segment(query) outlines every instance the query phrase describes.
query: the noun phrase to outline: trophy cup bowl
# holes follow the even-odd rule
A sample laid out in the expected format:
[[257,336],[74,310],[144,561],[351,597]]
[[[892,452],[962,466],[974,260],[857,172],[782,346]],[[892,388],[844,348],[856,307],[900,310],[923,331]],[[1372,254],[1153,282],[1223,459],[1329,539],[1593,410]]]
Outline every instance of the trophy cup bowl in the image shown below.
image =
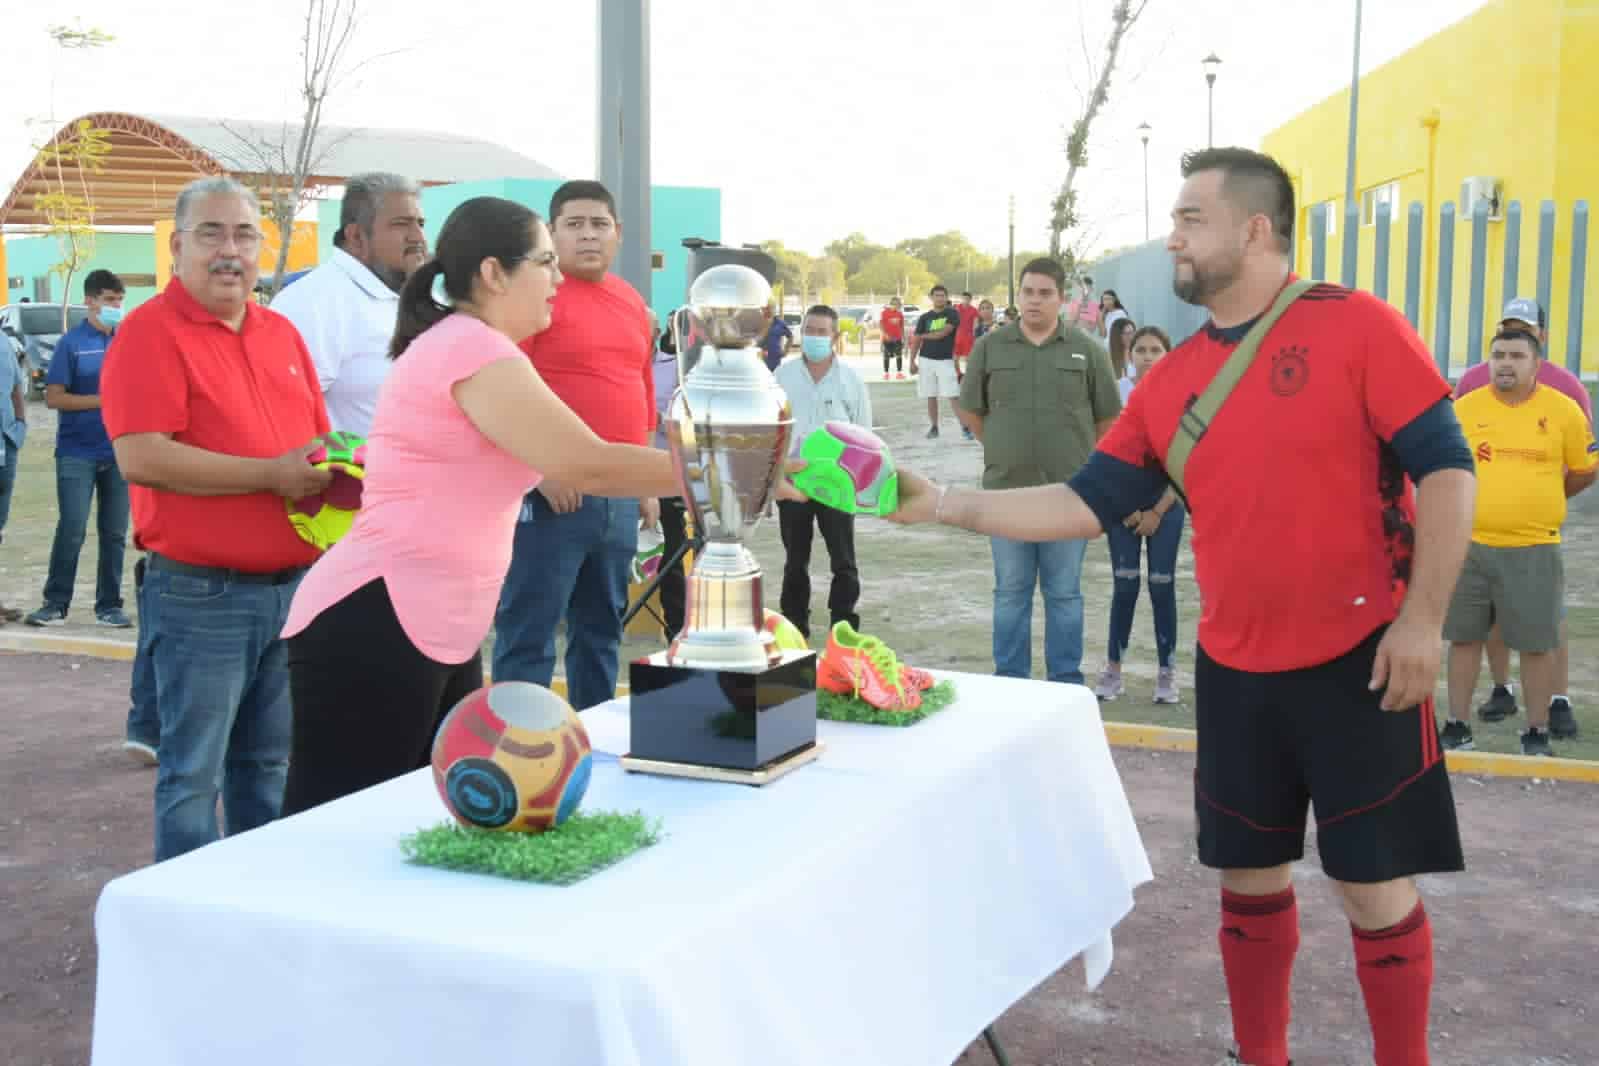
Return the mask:
[[764,626],[763,571],[742,541],[772,508],[792,437],[793,422],[788,399],[767,369],[756,343],[764,334],[771,286],[754,269],[732,262],[705,270],[691,285],[686,313],[677,319],[681,384],[668,410],[665,429],[687,509],[704,541],[689,575],[684,627],[668,649],[630,664],[631,752],[622,762],[628,769],[764,783],[815,756],[815,654],[780,651]]

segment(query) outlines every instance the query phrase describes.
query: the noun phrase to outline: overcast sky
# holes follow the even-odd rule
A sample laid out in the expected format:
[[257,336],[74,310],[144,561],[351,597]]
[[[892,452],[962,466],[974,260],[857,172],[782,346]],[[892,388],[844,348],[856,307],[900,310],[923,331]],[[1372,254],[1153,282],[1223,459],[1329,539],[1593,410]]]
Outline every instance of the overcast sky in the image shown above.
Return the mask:
[[[1082,42],[1097,65],[1109,30],[1110,0],[998,0],[985,4],[944,0],[821,0],[779,4],[756,0],[653,0],[652,11],[654,182],[717,186],[723,191],[723,237],[731,243],[775,238],[808,251],[855,229],[882,243],[958,228],[991,252],[1005,248],[1007,196],[1015,195],[1018,248],[1044,246],[1049,201],[1064,172],[1064,134],[1079,111],[1089,72]],[[1151,212],[1157,234],[1176,191],[1178,156],[1205,139],[1206,91],[1199,60],[1212,50],[1224,60],[1215,89],[1216,142],[1256,146],[1268,130],[1349,82],[1354,0],[1153,0],[1130,35],[1094,134],[1078,198],[1100,248],[1143,237],[1142,159],[1136,126],[1148,121]],[[7,5],[4,91],[0,91],[0,185],[9,188],[47,131],[37,120],[111,110],[273,120],[296,115],[302,0],[250,6],[195,0],[72,0],[53,5]],[[453,130],[500,142],[573,177],[595,173],[595,0],[366,0],[366,16],[353,56],[400,53],[368,64],[327,102],[326,123]],[[1367,72],[1484,4],[1481,0],[1374,0],[1366,5],[1361,64]],[[45,28],[75,19],[115,34],[117,42],[95,52],[56,54]]]

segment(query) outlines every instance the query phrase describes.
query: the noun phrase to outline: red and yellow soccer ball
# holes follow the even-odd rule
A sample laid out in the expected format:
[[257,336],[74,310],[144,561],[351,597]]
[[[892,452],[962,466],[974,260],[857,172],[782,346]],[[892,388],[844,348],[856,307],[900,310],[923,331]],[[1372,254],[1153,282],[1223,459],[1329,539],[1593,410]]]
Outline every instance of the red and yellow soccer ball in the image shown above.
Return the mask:
[[576,811],[588,786],[592,764],[591,743],[581,719],[566,701],[545,687],[526,682],[508,681],[485,686],[462,699],[447,715],[438,732],[431,755],[433,775],[443,802],[460,825],[488,830],[539,833],[560,825]]
[[780,613],[767,609],[764,612],[764,629],[773,635],[776,646],[783,651],[804,651],[810,649],[803,634]]
[[306,458],[314,467],[332,472],[332,480],[321,493],[302,499],[285,501],[290,521],[300,538],[325,551],[349,532],[360,507],[365,477],[366,442],[363,437],[343,431],[336,431],[325,435],[320,446]]

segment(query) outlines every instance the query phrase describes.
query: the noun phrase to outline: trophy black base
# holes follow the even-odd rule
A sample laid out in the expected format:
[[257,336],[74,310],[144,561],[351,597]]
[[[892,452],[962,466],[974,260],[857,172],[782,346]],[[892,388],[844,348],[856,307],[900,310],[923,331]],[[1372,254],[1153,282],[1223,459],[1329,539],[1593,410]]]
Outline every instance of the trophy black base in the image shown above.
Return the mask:
[[630,664],[630,750],[621,763],[629,771],[765,784],[815,758],[820,749],[816,739],[816,654],[809,652],[786,652],[778,664],[758,671],[671,665],[663,652]]

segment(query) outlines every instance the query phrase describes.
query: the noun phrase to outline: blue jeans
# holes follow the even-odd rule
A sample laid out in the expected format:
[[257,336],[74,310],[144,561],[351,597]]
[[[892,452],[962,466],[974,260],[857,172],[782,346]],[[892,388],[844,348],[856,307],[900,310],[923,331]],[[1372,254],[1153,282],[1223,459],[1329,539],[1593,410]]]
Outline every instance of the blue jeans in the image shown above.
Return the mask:
[[158,746],[160,737],[160,722],[156,705],[156,680],[150,648],[150,636],[153,630],[148,621],[149,608],[144,594],[147,560],[141,559],[135,563],[135,598],[138,616],[138,637],[135,655],[132,666],[130,688],[130,707],[125,728],[125,738],[147,744],[154,749]]
[[569,701],[578,711],[614,698],[631,565],[637,549],[639,513],[637,500],[584,496],[578,510],[561,516],[552,511],[544,497],[536,491],[528,495],[515,535],[513,556],[496,613],[492,680],[520,680],[548,686],[554,676],[556,627],[566,620],[565,674]]
[[95,613],[122,608],[121,582],[129,516],[129,489],[114,460],[95,460],[57,454],[55,462],[59,514],[49,561],[48,574],[44,589],[44,604],[67,609],[71,602],[81,550],[83,546],[91,503],[98,494],[97,522],[98,554]]
[[[1154,535],[1147,539],[1149,591],[1154,619],[1158,666],[1172,667],[1177,637],[1177,611],[1175,589],[1175,567],[1185,521],[1185,511],[1179,504],[1167,511]],[[1106,530],[1113,570],[1113,596],[1111,608],[1108,658],[1111,663],[1120,663],[1129,643],[1140,589],[1145,538],[1119,524]]]
[[155,859],[160,862],[203,846],[219,838],[216,803],[220,793],[228,834],[243,832],[276,819],[281,808],[291,739],[291,711],[286,643],[279,639],[298,580],[280,584],[252,583],[228,577],[178,575],[151,564],[145,577],[141,634],[148,633],[160,722],[159,767],[155,793]]
[[[4,439],[0,439],[0,533],[2,533],[8,520],[13,488],[15,483],[21,450]],[[0,397],[0,402],[10,402],[8,397]],[[0,353],[0,357],[4,357],[4,353]]]
[[1080,585],[1086,542],[1079,540],[1032,543],[997,537],[991,538],[995,577],[993,637],[995,672],[998,676],[1030,678],[1033,591],[1036,585],[1042,588],[1045,611],[1045,663],[1048,681],[1082,684],[1081,662],[1083,653],[1084,609]]

